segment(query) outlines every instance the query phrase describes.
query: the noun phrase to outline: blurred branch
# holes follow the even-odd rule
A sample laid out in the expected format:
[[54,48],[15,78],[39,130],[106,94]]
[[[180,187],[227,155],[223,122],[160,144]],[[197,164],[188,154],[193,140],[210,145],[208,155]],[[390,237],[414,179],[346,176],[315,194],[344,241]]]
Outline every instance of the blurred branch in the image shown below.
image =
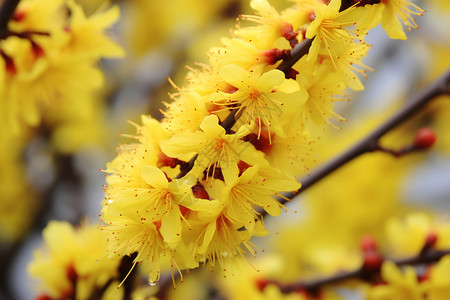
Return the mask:
[[308,53],[314,38],[310,39],[306,39],[304,40],[300,43],[296,45],[295,45],[290,54],[290,58],[282,61],[282,63],[276,68],[282,71],[286,74],[288,74],[288,73],[294,64],[299,60],[306,54]]
[[7,31],[7,27],[9,20],[13,17],[15,10],[18,5],[20,1],[21,0],[4,0],[1,5],[0,8],[0,32],[3,32]]
[[[358,269],[350,272],[343,272],[333,276],[308,282],[299,282],[291,284],[284,284],[273,281],[267,281],[265,284],[275,283],[279,287],[281,292],[286,293],[290,293],[296,291],[304,291],[308,293],[315,294],[319,292],[320,287],[323,287],[324,285],[337,283],[345,280],[354,279],[370,280],[373,276],[379,274],[383,261],[390,261],[387,259],[385,260],[380,260],[379,264],[375,267],[371,268],[366,267],[364,264]],[[424,251],[413,257],[399,260],[393,260],[392,262],[398,266],[424,264],[439,261],[443,256],[450,254],[450,250],[436,250],[428,249],[428,251]]]
[[[279,200],[280,204],[285,204],[296,195],[303,192],[326,176],[357,157],[365,153],[377,151],[381,150],[379,143],[380,138],[400,124],[407,120],[422,109],[427,103],[437,96],[444,94],[450,94],[449,86],[450,80],[450,70],[449,70],[428,86],[423,89],[414,96],[402,109],[380,126],[364,138],[343,153],[311,173],[312,174],[299,181],[303,184],[299,190],[284,195],[285,198]],[[260,215],[265,215],[268,213],[264,211]]]

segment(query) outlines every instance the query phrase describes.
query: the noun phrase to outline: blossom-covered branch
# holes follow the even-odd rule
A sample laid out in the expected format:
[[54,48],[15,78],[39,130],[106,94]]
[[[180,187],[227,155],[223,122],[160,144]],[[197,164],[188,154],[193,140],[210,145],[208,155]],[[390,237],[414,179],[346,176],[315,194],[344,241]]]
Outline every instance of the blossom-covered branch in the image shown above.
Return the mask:
[[[137,133],[129,136],[135,140],[119,147],[116,156],[104,169],[106,174],[105,196],[100,216],[104,224],[99,235],[104,237],[105,259],[115,260],[115,265],[106,263],[101,266],[110,271],[110,280],[118,279],[117,264],[124,257],[133,254],[130,275],[136,265],[145,270],[150,285],[156,285],[163,272],[179,273],[182,281],[182,270],[196,269],[207,262],[213,269],[217,266],[224,271],[229,261],[248,253],[255,254],[260,249],[249,240],[254,236],[263,236],[268,233],[259,217],[258,209],[263,209],[272,216],[280,215],[283,205],[273,198],[281,193],[298,190],[300,185],[295,178],[308,171],[308,157],[312,156],[311,144],[319,140],[331,119],[344,120],[334,111],[334,102],[344,100],[346,87],[361,91],[364,87],[359,76],[372,69],[361,62],[371,47],[364,39],[368,31],[383,19],[391,38],[403,38],[404,32],[397,13],[384,15],[384,11],[403,10],[389,1],[363,7],[351,6],[343,10],[341,0],[321,1],[299,1],[280,13],[265,0],[252,0],[251,5],[255,14],[239,16],[243,22],[253,22],[248,26],[237,26],[231,37],[221,39],[222,46],[210,48],[208,54],[209,62],[191,67],[181,88],[172,83],[176,91],[170,95],[171,103],[165,103],[164,117],[160,122],[144,114],[139,125],[134,123]],[[59,267],[80,278],[76,286],[70,281],[66,282],[68,288],[53,292],[55,297],[83,286],[82,279],[97,280],[98,273],[90,269],[77,269],[78,253],[74,252],[68,263]],[[36,126],[44,115],[37,107],[14,121]],[[31,266],[34,276],[39,277],[47,263],[38,258]],[[64,225],[55,224],[46,238],[50,243]],[[85,19],[74,5],[70,19],[75,23]],[[104,291],[104,285],[94,283],[94,291]],[[115,15],[113,11],[102,19],[111,21]],[[422,9],[418,8],[407,14],[422,14]],[[76,30],[62,30],[61,35],[71,34]],[[83,230],[73,232],[73,237],[83,235]],[[14,76],[15,69],[10,67],[10,76]],[[401,19],[414,27],[409,19]]]
[[297,291],[303,291],[309,294],[316,294],[326,285],[339,283],[346,280],[353,279],[359,279],[365,281],[380,280],[375,278],[379,274],[382,269],[384,264],[393,264],[399,267],[404,266],[410,266],[434,263],[438,262],[443,257],[450,254],[450,250],[442,250],[434,249],[434,245],[436,242],[436,236],[432,233],[426,241],[424,246],[420,252],[415,256],[396,260],[392,260],[382,257],[381,254],[377,251],[375,242],[370,238],[362,242],[362,246],[364,254],[364,260],[360,268],[352,271],[341,272],[333,276],[323,278],[312,281],[303,281],[290,284],[285,284],[275,281],[270,281],[262,282],[262,287],[263,287],[271,283],[276,284],[282,293],[291,293]]

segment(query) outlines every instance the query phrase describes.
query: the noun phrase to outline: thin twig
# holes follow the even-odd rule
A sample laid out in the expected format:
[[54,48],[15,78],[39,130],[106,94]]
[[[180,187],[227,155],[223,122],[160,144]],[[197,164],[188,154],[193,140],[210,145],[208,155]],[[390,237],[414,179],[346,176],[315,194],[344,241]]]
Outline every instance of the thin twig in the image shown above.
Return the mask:
[[[290,293],[294,291],[303,291],[316,293],[320,287],[323,287],[324,285],[337,283],[346,280],[354,278],[359,278],[365,280],[380,272],[380,268],[369,269],[362,267],[356,270],[352,271],[339,273],[334,276],[329,277],[307,282],[299,282],[291,284],[281,284],[277,282],[272,282],[279,286],[281,292],[286,293]],[[450,250],[440,251],[442,250],[431,250],[424,253],[420,253],[419,255],[404,259],[391,261],[398,266],[424,264],[439,261],[444,255],[450,254]]]
[[21,0],[4,0],[1,5],[0,8],[0,32],[3,32],[7,31],[7,27],[9,20],[13,17],[15,10],[18,5],[20,1]]
[[[300,181],[303,184],[299,190],[283,195],[288,199],[280,199],[279,203],[284,204],[300,193],[303,192],[320,180],[339,168],[362,154],[379,150],[379,139],[387,133],[408,119],[419,111],[431,100],[437,96],[450,93],[449,87],[450,79],[450,70],[449,70],[428,86],[419,92],[398,112],[383,124],[353,146],[334,159],[322,166]],[[264,216],[268,213],[264,211],[260,213]]]
[[286,60],[281,61],[283,62],[276,68],[282,71],[286,74],[287,74],[294,64],[300,60],[304,55],[308,53],[314,38],[310,39],[306,39],[304,40],[300,43],[294,46],[294,47],[290,53],[290,58]]

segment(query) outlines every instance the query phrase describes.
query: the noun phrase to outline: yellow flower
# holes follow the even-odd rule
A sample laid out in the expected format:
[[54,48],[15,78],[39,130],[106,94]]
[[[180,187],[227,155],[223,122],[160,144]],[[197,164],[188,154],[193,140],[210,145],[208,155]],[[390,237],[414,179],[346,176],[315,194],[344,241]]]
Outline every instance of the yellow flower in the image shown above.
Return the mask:
[[77,4],[72,0],[68,0],[67,4],[71,14],[69,26],[67,29],[69,32],[70,39],[67,45],[67,50],[76,55],[80,55],[96,59],[103,57],[121,57],[125,55],[124,50],[107,36],[104,31],[111,26],[118,20],[120,12],[118,6],[114,6],[108,10],[103,12],[98,12],[88,17],[87,18],[81,6]]
[[[367,75],[365,74],[366,70],[374,71],[375,70],[363,64],[361,61],[367,54],[371,46],[365,43],[346,42],[342,41],[342,43],[346,45],[345,50],[341,54],[334,62],[330,59],[325,59],[322,63],[328,65],[330,72],[334,72],[333,68],[343,76],[346,85],[354,90],[364,90],[364,87],[360,80],[356,75],[357,72],[367,78]],[[360,68],[355,67],[359,66]]]
[[308,56],[308,61],[316,61],[319,53],[324,55],[328,55],[335,66],[336,67],[335,63],[337,59],[345,49],[345,43],[341,43],[344,41],[350,41],[354,39],[355,35],[350,34],[349,30],[343,28],[356,24],[361,14],[361,10],[356,10],[354,6],[341,12],[339,12],[342,0],[331,0],[329,4],[319,3],[315,8],[315,18],[311,23],[306,32],[306,38],[310,39],[314,38]]
[[[181,221],[182,217],[179,205],[187,205],[193,202],[190,186],[185,185],[176,180],[169,183],[165,173],[156,167],[151,165],[144,164],[142,160],[136,159],[134,161],[124,160],[130,166],[126,168],[123,166],[118,169],[108,168],[105,172],[112,172],[107,181],[109,185],[106,190],[107,194],[107,204],[104,208],[104,212],[108,214],[110,210],[123,213],[125,215],[137,215],[137,220],[153,223],[158,222],[159,230],[166,243],[175,248],[181,236]],[[124,156],[130,156],[137,155],[137,152],[133,153],[125,153]],[[106,221],[108,216],[104,216]]]
[[[259,24],[259,26],[241,28],[239,27],[235,32],[236,35],[241,37],[245,40],[250,41],[259,49],[270,49],[279,46],[279,48],[285,48],[289,47],[289,43],[282,37],[285,27],[291,28],[291,25],[284,21],[275,8],[271,6],[267,0],[252,0],[250,3],[251,8],[257,12],[257,15],[242,15],[241,19],[252,21]],[[282,38],[281,43],[280,42],[279,38]]]
[[237,38],[222,38],[221,41],[224,46],[211,48],[208,53],[210,62],[213,67],[220,69],[224,66],[230,64],[234,64],[246,69],[252,68],[259,63],[265,63],[266,61],[264,58],[264,51],[257,49],[255,45],[252,42]]
[[386,224],[386,237],[388,242],[390,255],[398,257],[405,257],[418,255],[424,246],[425,244],[426,238],[432,227],[431,219],[423,213],[416,213],[405,216],[404,220],[396,219],[390,219]]
[[103,208],[104,220],[108,225],[102,229],[109,234],[109,237],[106,251],[109,257],[119,257],[136,253],[135,263],[142,263],[143,267],[149,272],[148,279],[149,283],[156,283],[160,277],[161,260],[163,256],[168,257],[170,261],[177,269],[192,268],[198,266],[182,242],[178,242],[176,249],[171,249],[162,236],[158,228],[159,224],[150,222],[137,213],[121,213]]
[[[73,1],[38,1],[21,1],[17,11],[18,16],[15,21],[11,23],[12,28],[21,34],[23,31],[40,32],[44,34],[33,34],[28,38],[20,38],[13,36],[4,39],[1,46],[2,50],[12,61],[14,65],[14,72],[10,71],[1,84],[5,86],[3,99],[7,104],[12,131],[17,134],[27,126],[37,126],[43,121],[50,121],[53,126],[54,116],[69,102],[76,101],[80,98],[88,98],[93,100],[93,92],[97,91],[103,84],[103,76],[101,72],[95,65],[102,56],[115,57],[123,55],[123,50],[106,36],[104,32],[118,17],[118,8],[113,8],[106,12],[95,14],[89,17],[85,17],[81,7]],[[66,114],[67,117],[77,118],[73,115]],[[70,9],[70,16],[64,11]]]
[[217,91],[218,87],[220,89],[225,88],[226,83],[224,83],[219,73],[217,69],[205,64],[197,63],[196,68],[188,67],[187,68],[189,71],[186,76],[186,80],[188,84],[188,90],[195,92],[203,96],[207,96]]
[[271,215],[276,216],[280,214],[280,210],[281,204],[273,198],[273,195],[279,195],[278,193],[282,191],[291,191],[299,189],[301,185],[295,179],[287,177],[276,169],[268,167],[262,168],[256,165],[246,169],[241,175],[236,169],[234,173],[224,173],[225,181],[226,185],[224,201],[225,205],[224,212],[228,219],[242,224],[252,230],[258,214],[252,206],[258,206],[264,209]]
[[[106,173],[110,173],[107,177],[106,195],[102,213],[102,219],[107,225],[102,229],[110,234],[108,245],[109,256],[119,256],[128,255],[137,252],[135,263],[142,262],[149,272],[149,281],[153,283],[158,281],[160,274],[161,256],[167,256],[173,265],[179,269],[196,267],[197,263],[182,241],[183,229],[182,219],[190,227],[184,215],[195,204],[202,209],[201,199],[195,199],[191,189],[193,183],[177,179],[171,179],[160,169],[156,167],[159,155],[154,146],[150,143],[130,145],[111,162],[107,166]],[[155,130],[155,141],[158,135],[158,130]],[[150,137],[141,140],[151,141]],[[145,129],[141,133],[145,136]]]
[[219,214],[218,216],[197,221],[191,222],[192,228],[191,237],[193,245],[197,246],[195,250],[197,254],[197,259],[202,262],[208,261],[212,268],[214,267],[217,260],[223,269],[225,259],[232,258],[239,255],[243,255],[246,251],[241,248],[242,243],[250,253],[255,254],[254,245],[250,242],[251,234],[248,230],[240,230],[241,226],[235,224],[223,214]]
[[294,28],[300,28],[307,24],[311,22],[311,19],[314,15],[314,9],[317,5],[324,1],[318,0],[292,0],[296,5],[289,7],[282,12],[282,18],[293,25]]
[[60,30],[65,18],[65,14],[61,7],[64,5],[65,0],[34,0],[32,1],[20,1],[15,13],[15,15],[21,17],[11,20],[9,24],[11,30],[18,32],[27,31],[53,32]]
[[305,56],[294,66],[302,70],[297,79],[302,87],[307,91],[308,96],[303,109],[298,112],[301,122],[309,129],[313,135],[317,135],[316,129],[324,129],[327,124],[331,124],[329,118],[334,118],[340,121],[345,120],[334,111],[334,102],[345,100],[345,98],[340,98],[336,96],[343,96],[346,86],[343,80],[343,76],[336,72],[331,72],[326,64],[316,65],[310,62]]
[[391,39],[399,39],[406,40],[406,35],[404,31],[402,23],[408,27],[407,32],[412,28],[418,28],[418,27],[413,16],[421,16],[425,11],[420,8],[408,0],[381,0],[379,3],[365,6],[362,11],[363,15],[357,26],[360,32],[364,33],[376,26],[381,22],[383,28]]
[[[132,135],[122,134],[122,136],[132,138],[139,142],[139,144],[144,145],[149,148],[152,153],[157,154],[160,152],[159,145],[161,141],[166,139],[169,137],[169,133],[167,131],[160,122],[150,116],[146,115],[141,115],[141,121],[142,125],[140,125],[130,122],[136,129],[137,133],[136,135]],[[135,143],[130,145],[123,145],[124,148],[128,148],[134,150]]]
[[42,280],[42,292],[56,299],[69,298],[75,293],[78,299],[88,299],[92,294],[94,289],[101,288],[111,279],[116,278],[120,261],[119,259],[110,260],[104,257],[107,236],[96,225],[90,226],[84,224],[80,227],[76,229],[67,222],[51,221],[43,231],[43,236],[45,248],[34,253],[34,259],[28,266],[28,272],[34,277]]
[[299,176],[305,174],[309,174],[309,169],[314,163],[315,159],[313,151],[313,141],[310,133],[299,124],[298,119],[293,119],[292,125],[287,128],[285,137],[281,137],[277,135],[274,135],[270,144],[265,151],[265,158],[267,159],[271,166],[275,166],[284,173],[291,176]]
[[410,28],[418,28],[418,27],[412,15],[420,16],[423,15],[424,10],[423,10],[414,4],[406,0],[382,0],[379,6],[383,6],[382,13],[382,26],[391,39],[401,39],[405,40],[406,36],[401,23],[399,22],[401,21],[408,26],[408,31],[410,31]]
[[215,171],[216,167],[219,167],[223,173],[232,172],[238,168],[237,165],[240,160],[252,165],[258,162],[262,164],[266,162],[262,153],[258,151],[249,143],[243,141],[240,139],[249,133],[248,127],[242,126],[239,131],[233,134],[227,134],[222,126],[219,126],[217,115],[211,115],[204,118],[200,126],[201,130],[193,133],[185,133],[170,139],[161,143],[161,150],[170,157],[174,157],[188,162],[194,155],[198,154],[195,164],[191,173],[197,176],[202,173],[206,169],[208,174]]
[[450,271],[450,256],[447,255],[442,258],[436,265],[432,267],[429,275],[429,279],[425,282],[427,293],[427,299],[431,300],[435,300],[448,299],[450,296],[450,281],[448,275]]
[[392,261],[387,261],[382,264],[381,275],[384,281],[386,281],[387,285],[380,285],[376,286],[369,291],[368,300],[388,300],[392,299],[401,300],[418,300],[423,299],[423,293],[417,278],[417,274],[413,267],[406,267],[403,273]]
[[261,68],[247,71],[236,65],[226,65],[220,72],[221,77],[232,86],[238,89],[232,93],[226,93],[219,91],[211,97],[213,103],[220,105],[237,105],[242,111],[238,124],[245,124],[253,126],[258,126],[258,138],[264,126],[270,135],[270,130],[281,136],[285,135],[280,123],[284,115],[294,113],[300,109],[304,103],[307,97],[305,90],[301,89],[296,81],[289,79],[285,79],[284,73],[279,70],[273,70],[263,73]]
[[162,126],[173,135],[177,135],[186,132],[194,132],[198,130],[203,118],[209,114],[205,105],[205,102],[202,96],[195,92],[189,92],[181,91],[171,97],[176,100],[169,104],[165,103],[167,110],[163,112],[164,118],[162,121]]

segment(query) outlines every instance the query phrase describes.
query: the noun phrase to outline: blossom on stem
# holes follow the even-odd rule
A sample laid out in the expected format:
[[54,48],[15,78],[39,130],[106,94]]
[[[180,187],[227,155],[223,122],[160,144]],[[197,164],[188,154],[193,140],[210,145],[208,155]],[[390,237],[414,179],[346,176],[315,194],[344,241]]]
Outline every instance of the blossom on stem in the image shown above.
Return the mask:
[[362,11],[352,7],[341,12],[339,12],[341,4],[341,0],[331,0],[329,4],[320,3],[314,8],[315,18],[309,26],[306,32],[306,38],[314,39],[308,55],[308,61],[315,61],[319,54],[328,55],[336,68],[336,60],[346,48],[346,43],[342,43],[342,41],[352,41],[357,36],[354,34],[352,35],[345,27],[356,25]]
[[291,79],[285,79],[284,73],[279,70],[271,70],[264,73],[261,68],[247,71],[236,65],[225,65],[220,72],[221,77],[229,84],[238,90],[231,93],[227,93],[219,91],[211,96],[211,102],[218,105],[227,105],[236,106],[242,111],[237,124],[246,124],[251,127],[258,126],[258,138],[261,134],[261,131],[264,125],[270,136],[270,130],[281,136],[285,135],[279,122],[284,114],[299,110],[306,100],[307,94],[305,90],[300,88],[297,82]]
[[111,279],[117,278],[120,259],[107,259],[104,254],[106,250],[107,235],[103,232],[95,225],[82,224],[79,228],[75,228],[67,222],[51,221],[43,231],[43,236],[45,247],[34,252],[34,260],[28,265],[28,272],[34,277],[42,280],[41,290],[40,292],[54,299],[71,298],[75,295],[77,299],[88,299],[93,293],[95,289],[100,289]]

